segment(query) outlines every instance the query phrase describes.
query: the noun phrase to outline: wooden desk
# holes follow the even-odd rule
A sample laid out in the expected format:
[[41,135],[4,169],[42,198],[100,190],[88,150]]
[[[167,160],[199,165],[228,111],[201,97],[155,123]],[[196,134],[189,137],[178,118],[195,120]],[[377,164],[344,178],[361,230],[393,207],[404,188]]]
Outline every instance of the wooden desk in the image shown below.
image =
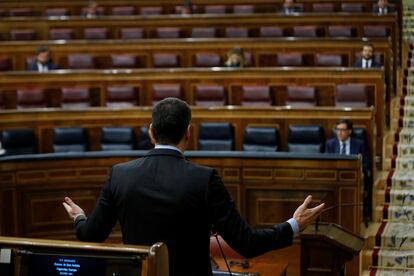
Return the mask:
[[[90,87],[97,91],[93,100],[96,105],[105,106],[106,90],[108,86],[130,85],[139,89],[140,105],[152,106],[152,85],[162,83],[179,84],[182,90],[183,97],[188,103],[193,104],[195,88],[198,84],[219,85],[224,87],[228,97],[227,104],[232,105],[241,105],[241,86],[246,85],[268,85],[271,89],[276,105],[285,105],[283,97],[286,93],[286,87],[293,84],[315,86],[317,90],[317,99],[322,106],[316,108],[332,108],[335,104],[335,97],[336,85],[341,84],[353,83],[367,85],[369,90],[369,101],[375,108],[376,134],[376,151],[380,155],[382,151],[382,139],[385,127],[384,80],[384,72],[378,69],[336,68],[315,68],[291,67],[287,68],[254,68],[238,69],[228,68],[212,69],[196,68],[127,70],[60,71],[44,74],[24,72],[6,73],[0,79],[0,93],[5,93],[6,100],[6,107],[11,108],[16,107],[16,89],[27,87],[43,87],[51,90],[48,96],[50,101],[55,101],[55,106],[59,106],[60,87]],[[16,114],[10,113],[4,116],[20,117],[19,110]],[[347,117],[349,113],[345,111],[343,116]],[[214,110],[220,114],[220,108]],[[214,114],[210,110],[208,114]]]
[[78,40],[56,41],[8,41],[0,42],[0,50],[3,58],[9,58],[12,69],[26,71],[29,59],[34,58],[36,48],[42,45],[49,46],[52,60],[62,69],[68,68],[68,56],[72,54],[91,54],[98,69],[108,69],[112,67],[111,55],[129,54],[135,56],[136,68],[154,68],[153,55],[157,53],[173,53],[177,55],[179,62],[178,67],[196,67],[195,58],[197,53],[215,53],[221,57],[221,64],[224,64],[227,51],[235,47],[241,47],[251,58],[252,63],[249,67],[277,66],[276,57],[278,53],[291,52],[302,53],[305,61],[305,66],[316,66],[316,54],[333,54],[342,56],[343,66],[350,67],[361,53],[363,43],[370,43],[374,46],[376,55],[381,55],[384,68],[388,95],[394,92],[397,69],[393,68],[396,57],[396,52],[392,50],[390,38],[374,38],[370,39],[352,38],[336,38],[321,37],[317,38],[231,38],[159,39],[127,40]]
[[[51,0],[35,1],[18,1],[16,4],[16,0],[3,0],[0,4],[0,9],[3,9],[7,15],[10,9],[18,7],[33,9],[35,15],[45,15],[47,8],[63,7],[68,9],[70,15],[77,15],[81,14],[81,9],[86,6],[86,3],[82,1],[73,1],[65,0],[55,1]],[[281,9],[282,1],[272,0],[198,0],[194,2],[194,8],[196,13],[203,13],[206,5],[225,5],[227,12],[232,13],[234,5],[255,5],[255,12],[275,12]],[[140,8],[150,6],[163,6],[163,14],[172,14],[176,13],[175,6],[181,6],[183,2],[182,0],[173,0],[169,1],[163,0],[142,0],[138,1],[118,0],[100,0],[98,5],[104,8],[104,14],[111,15],[111,8],[119,6],[131,6],[135,8],[135,13],[139,12]],[[344,0],[340,1],[324,0],[299,0],[295,2],[303,6],[303,10],[307,12],[313,12],[312,4],[317,3],[333,3],[336,11],[341,11],[341,3],[363,3],[363,7],[365,11],[371,11],[373,3],[371,0]],[[396,10],[401,10],[401,1],[394,1],[396,5]]]

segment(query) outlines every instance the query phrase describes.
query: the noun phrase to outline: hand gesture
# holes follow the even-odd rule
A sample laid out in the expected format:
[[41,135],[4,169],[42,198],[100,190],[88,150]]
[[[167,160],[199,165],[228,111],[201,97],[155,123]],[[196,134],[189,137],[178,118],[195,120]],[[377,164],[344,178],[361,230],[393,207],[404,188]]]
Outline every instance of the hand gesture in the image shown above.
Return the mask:
[[75,220],[77,216],[81,215],[85,215],[83,209],[73,202],[69,197],[65,197],[65,202],[62,203],[66,211],[71,219]]
[[315,221],[317,217],[321,214],[322,211],[325,206],[325,204],[323,203],[313,208],[308,208],[308,206],[311,202],[312,201],[312,197],[313,196],[309,195],[302,204],[298,207],[294,213],[293,217],[297,222],[299,227],[299,231],[303,231],[306,227]]

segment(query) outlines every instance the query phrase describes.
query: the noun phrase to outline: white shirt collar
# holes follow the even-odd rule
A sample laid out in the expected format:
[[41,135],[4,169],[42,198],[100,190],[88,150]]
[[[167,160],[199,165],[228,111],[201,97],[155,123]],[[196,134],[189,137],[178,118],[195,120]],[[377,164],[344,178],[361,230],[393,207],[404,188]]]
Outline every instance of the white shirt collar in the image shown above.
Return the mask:
[[175,150],[181,153],[184,153],[181,150],[174,146],[168,145],[164,145],[158,144],[156,145],[155,145],[154,149],[168,149]]

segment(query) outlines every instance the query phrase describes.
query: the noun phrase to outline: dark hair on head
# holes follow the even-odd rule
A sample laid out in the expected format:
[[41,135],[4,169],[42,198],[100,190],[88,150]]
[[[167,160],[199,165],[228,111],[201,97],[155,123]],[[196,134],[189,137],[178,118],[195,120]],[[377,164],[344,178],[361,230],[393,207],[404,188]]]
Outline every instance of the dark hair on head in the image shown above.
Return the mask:
[[348,130],[352,130],[353,126],[353,124],[351,120],[346,119],[342,119],[340,120],[336,123],[337,127],[339,124],[346,124]]
[[364,43],[362,47],[369,47],[373,49],[374,51],[374,45],[371,43]]
[[37,55],[38,54],[46,52],[49,52],[49,48],[46,46],[39,46],[36,51]]
[[162,100],[155,105],[153,109],[152,116],[152,122],[153,134],[155,139],[158,143],[163,144],[177,145],[181,140],[185,134],[190,123],[191,119],[191,109],[187,103],[179,99],[170,97]]

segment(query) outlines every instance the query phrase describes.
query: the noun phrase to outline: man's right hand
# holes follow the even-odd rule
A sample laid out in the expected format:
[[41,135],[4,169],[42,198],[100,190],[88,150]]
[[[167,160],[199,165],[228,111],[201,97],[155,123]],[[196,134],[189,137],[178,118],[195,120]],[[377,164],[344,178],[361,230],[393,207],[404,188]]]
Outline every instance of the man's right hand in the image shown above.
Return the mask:
[[296,221],[297,222],[299,227],[299,231],[303,231],[306,227],[315,221],[317,217],[321,214],[322,211],[325,206],[325,202],[313,208],[308,208],[308,206],[311,202],[312,201],[312,197],[313,196],[309,195],[302,204],[298,207],[294,213],[293,217]]

